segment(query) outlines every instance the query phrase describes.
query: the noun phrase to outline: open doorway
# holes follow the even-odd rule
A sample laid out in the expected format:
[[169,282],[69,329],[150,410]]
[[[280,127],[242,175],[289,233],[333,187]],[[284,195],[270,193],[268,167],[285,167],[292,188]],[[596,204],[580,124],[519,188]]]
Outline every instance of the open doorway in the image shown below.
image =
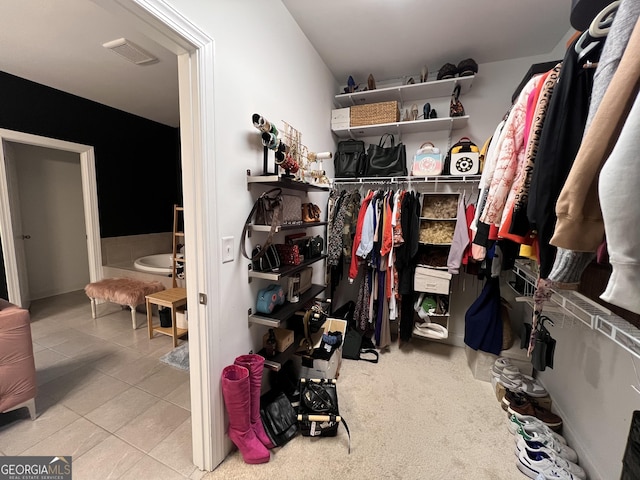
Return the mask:
[[[34,248],[28,247],[32,252],[30,262],[32,266],[30,276],[25,242],[36,240],[28,231],[24,231],[24,213],[29,217],[27,226],[33,227],[44,218],[36,214],[38,206],[27,201],[28,192],[20,192],[20,176],[25,187],[29,189],[38,187],[30,183],[27,177],[33,174],[26,165],[21,165],[19,156],[29,155],[49,150],[56,158],[62,151],[62,157],[50,163],[49,167],[56,171],[55,176],[62,176],[73,171],[80,176],[80,184],[76,182],[73,188],[58,185],[54,191],[38,192],[41,201],[49,201],[57,195],[66,195],[65,191],[74,191],[76,201],[82,201],[82,225],[69,226],[62,218],[63,212],[53,213],[54,221],[62,222],[68,231],[62,229],[59,246],[67,252],[70,240],[66,233],[73,234],[74,238],[70,245],[81,245],[83,261],[78,265],[71,258],[71,251],[65,261],[74,263],[73,272],[58,289],[68,289],[72,283],[77,286],[87,278],[79,272],[88,270],[88,282],[101,278],[102,262],[101,255],[96,180],[93,147],[9,130],[0,129],[0,230],[5,263],[9,301],[27,309],[31,298],[30,281],[41,291],[34,292],[38,298],[48,295],[43,283],[52,278],[36,278],[37,261],[44,261],[34,257]],[[39,239],[52,255],[49,233],[38,233]],[[79,206],[75,205],[73,218],[78,221]],[[26,163],[32,164],[38,160],[28,159]],[[49,266],[55,270],[55,262]],[[45,200],[47,194],[53,196]],[[70,213],[73,207],[67,206]],[[61,177],[61,184],[66,180]]]
[[20,214],[22,222],[22,238],[24,245],[29,292],[32,300],[44,298],[82,289],[90,281],[84,206],[82,198],[82,179],[79,153],[11,142],[5,142],[5,160],[15,162],[14,168],[17,174],[17,182]]

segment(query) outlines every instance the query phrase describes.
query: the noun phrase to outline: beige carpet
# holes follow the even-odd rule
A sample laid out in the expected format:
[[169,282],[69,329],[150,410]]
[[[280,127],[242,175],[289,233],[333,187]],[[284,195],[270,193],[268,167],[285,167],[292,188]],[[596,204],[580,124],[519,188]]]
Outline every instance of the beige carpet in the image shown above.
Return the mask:
[[342,425],[336,438],[313,438],[298,436],[281,448],[272,450],[270,463],[258,465],[245,465],[238,451],[233,451],[217,469],[202,477],[207,480],[222,479],[294,479],[298,480],[319,479],[361,480],[396,479],[498,480],[526,479],[515,466],[514,439],[507,429],[507,417],[497,401],[489,383],[475,380],[467,366],[464,349],[418,339],[414,339],[400,350],[395,344],[390,353],[382,354],[378,365],[360,361],[343,360],[338,382],[338,391],[340,410],[351,430],[351,454],[347,455],[347,437]]

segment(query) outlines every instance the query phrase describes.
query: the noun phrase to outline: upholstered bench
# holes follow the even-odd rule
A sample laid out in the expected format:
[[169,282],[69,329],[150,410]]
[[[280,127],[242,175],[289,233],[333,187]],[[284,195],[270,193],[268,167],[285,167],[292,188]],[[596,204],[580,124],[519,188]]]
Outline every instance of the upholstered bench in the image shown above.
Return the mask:
[[144,281],[128,278],[109,278],[88,284],[85,288],[85,292],[91,301],[92,318],[97,318],[96,309],[96,299],[104,300],[124,306],[128,306],[131,310],[133,330],[137,328],[136,319],[136,306],[145,303],[145,296],[156,293],[165,289],[164,285],[158,281]]

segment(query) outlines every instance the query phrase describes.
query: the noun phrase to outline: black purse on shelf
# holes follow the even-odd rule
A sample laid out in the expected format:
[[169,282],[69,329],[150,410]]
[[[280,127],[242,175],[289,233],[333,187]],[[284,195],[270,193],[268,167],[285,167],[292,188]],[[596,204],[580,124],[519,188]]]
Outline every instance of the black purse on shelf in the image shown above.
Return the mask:
[[[380,139],[378,145],[370,144],[367,151],[367,157],[366,166],[364,174],[365,177],[384,177],[407,176],[406,153],[405,145],[403,143],[395,144],[395,138],[393,134],[384,134]],[[390,146],[385,146],[386,142],[390,137]]]
[[252,269],[255,271],[266,272],[277,271],[281,265],[280,257],[274,244],[270,244],[265,248],[259,245],[252,251]]
[[353,178],[362,176],[365,160],[365,146],[363,141],[349,139],[351,140],[339,141],[334,160],[335,178]]

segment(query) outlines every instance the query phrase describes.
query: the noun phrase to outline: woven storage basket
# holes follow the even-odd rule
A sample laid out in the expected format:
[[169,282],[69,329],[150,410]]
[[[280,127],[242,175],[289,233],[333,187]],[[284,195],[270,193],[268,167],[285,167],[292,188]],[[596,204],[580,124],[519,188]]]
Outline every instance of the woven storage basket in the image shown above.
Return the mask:
[[421,243],[434,244],[452,244],[456,223],[455,221],[430,221],[422,220],[420,224],[419,236],[419,240]]
[[457,217],[458,198],[458,194],[425,194],[423,198],[422,217],[438,219],[452,219]]
[[399,109],[397,101],[390,101],[371,104],[352,106],[350,114],[350,127],[390,123],[399,121],[400,117]]

